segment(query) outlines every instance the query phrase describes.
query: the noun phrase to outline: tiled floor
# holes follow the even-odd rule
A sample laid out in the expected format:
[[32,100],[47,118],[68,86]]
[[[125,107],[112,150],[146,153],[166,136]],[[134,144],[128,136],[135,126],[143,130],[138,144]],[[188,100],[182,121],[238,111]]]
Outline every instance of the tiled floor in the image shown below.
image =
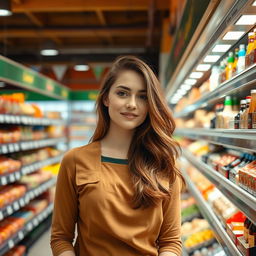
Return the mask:
[[40,238],[33,246],[29,251],[28,254],[28,256],[52,256],[51,250],[50,247],[50,229],[44,233]]

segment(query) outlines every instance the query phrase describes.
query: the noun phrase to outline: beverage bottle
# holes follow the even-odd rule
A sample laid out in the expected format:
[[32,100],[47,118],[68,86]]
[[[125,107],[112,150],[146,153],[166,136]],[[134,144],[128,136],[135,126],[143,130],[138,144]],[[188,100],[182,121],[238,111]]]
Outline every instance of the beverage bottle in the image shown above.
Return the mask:
[[235,48],[234,60],[233,69],[233,77],[236,73],[237,75],[237,68],[238,60],[238,56],[239,48]]
[[248,35],[248,44],[246,54],[246,68],[247,68],[254,63],[251,62],[251,51],[253,50],[254,42],[254,32],[249,32]]
[[224,108],[222,114],[223,124],[221,128],[226,128],[224,129],[230,128],[230,121],[233,120],[234,120],[234,116],[232,108],[232,100],[231,96],[226,96],[225,99],[224,104]]
[[224,107],[224,105],[222,104],[218,104],[217,110],[218,109],[216,112],[216,128],[224,128],[222,127],[223,125],[223,120],[222,115]]
[[240,117],[242,113],[246,107],[246,100],[241,100],[240,103],[240,110],[237,115],[236,115],[234,119],[235,119],[234,122],[234,129],[239,129],[240,127]]
[[247,125],[248,129],[252,129],[256,128],[256,89],[252,89],[254,90],[251,90],[251,101],[249,106],[248,115],[248,121]]
[[237,70],[237,74],[241,72],[245,69],[245,55],[246,57],[245,45],[243,44],[242,43],[239,47],[238,58],[236,72]]
[[244,238],[246,242],[247,244],[248,242],[249,228],[251,224],[251,222],[247,217],[244,223]]
[[229,52],[228,58],[227,60],[226,75],[226,80],[229,80],[233,75],[234,71],[233,66],[234,68],[234,56],[233,52]]
[[224,60],[223,59],[220,63],[220,68],[219,66],[220,70],[220,76],[219,77],[220,81],[219,82],[220,84],[224,82],[226,79],[225,64]]
[[211,74],[209,80],[210,84],[209,88],[210,86],[210,91],[212,91],[216,89],[218,87],[220,79],[220,72],[219,67],[215,66],[214,65],[211,71]]
[[253,32],[254,32],[254,37],[255,35],[254,39],[253,54],[253,63],[256,63],[256,27]]
[[250,247],[255,247],[256,245],[256,226],[252,223],[249,228],[248,239],[249,247],[252,248]]
[[251,96],[247,96],[246,99],[246,107],[241,115],[240,120],[240,129],[247,129],[248,117],[248,112],[251,99]]

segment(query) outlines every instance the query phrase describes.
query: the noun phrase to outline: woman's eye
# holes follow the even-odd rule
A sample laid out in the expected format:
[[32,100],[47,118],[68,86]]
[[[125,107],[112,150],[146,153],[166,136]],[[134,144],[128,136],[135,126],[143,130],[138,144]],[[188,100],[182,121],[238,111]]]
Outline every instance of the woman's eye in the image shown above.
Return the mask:
[[139,95],[140,99],[147,100],[147,95],[140,95],[140,97]]
[[127,92],[122,91],[118,91],[117,94],[119,96],[123,97],[128,95]]

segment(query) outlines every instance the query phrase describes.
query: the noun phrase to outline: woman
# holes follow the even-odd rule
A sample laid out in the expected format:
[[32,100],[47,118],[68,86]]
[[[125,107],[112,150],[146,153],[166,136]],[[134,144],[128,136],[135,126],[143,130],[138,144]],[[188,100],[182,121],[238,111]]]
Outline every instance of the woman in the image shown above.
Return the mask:
[[[58,177],[52,227],[51,244],[54,256],[174,256],[181,255],[180,224],[180,189],[182,176],[175,166],[175,161],[177,154],[177,145],[172,137],[175,125],[161,91],[159,82],[153,72],[144,62],[133,56],[125,56],[117,59],[105,79],[97,100],[98,123],[90,144],[70,150],[63,159]],[[77,225],[77,238],[74,246],[72,245],[74,237],[75,225]]]

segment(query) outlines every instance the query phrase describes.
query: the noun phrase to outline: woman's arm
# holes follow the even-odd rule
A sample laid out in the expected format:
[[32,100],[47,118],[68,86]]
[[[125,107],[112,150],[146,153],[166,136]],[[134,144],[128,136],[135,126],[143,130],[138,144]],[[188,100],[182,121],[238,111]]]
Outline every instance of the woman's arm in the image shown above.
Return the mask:
[[181,184],[181,180],[178,176],[170,189],[171,194],[170,198],[164,200],[162,207],[163,209],[163,221],[158,239],[159,252],[159,256],[169,255],[172,256],[180,256],[182,251],[181,234],[181,215],[180,202]]
[[74,149],[66,153],[62,161],[59,172],[56,187],[53,216],[52,220],[51,239],[51,245],[53,256],[74,256],[75,254],[73,244],[75,229],[75,225],[77,221],[78,210],[77,199],[75,176]]

